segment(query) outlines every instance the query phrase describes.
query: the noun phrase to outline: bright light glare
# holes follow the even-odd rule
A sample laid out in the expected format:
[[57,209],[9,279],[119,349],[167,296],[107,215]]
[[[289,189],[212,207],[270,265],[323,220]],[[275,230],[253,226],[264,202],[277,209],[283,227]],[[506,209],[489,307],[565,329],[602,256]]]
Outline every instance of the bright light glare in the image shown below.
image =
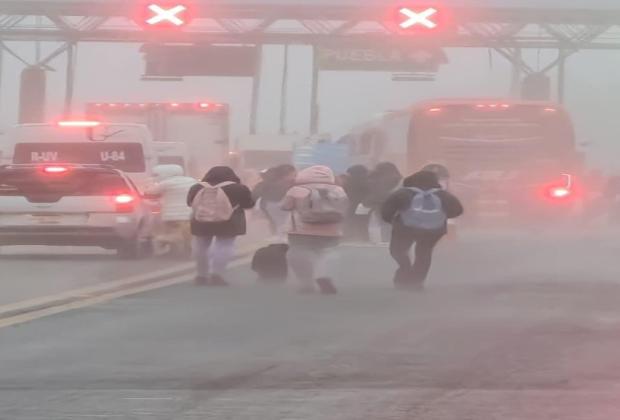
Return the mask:
[[555,187],[557,188],[553,188],[550,192],[551,197],[556,198],[564,198],[570,196],[571,192],[569,189],[562,187]]
[[86,121],[82,120],[80,121],[59,121],[58,124],[60,127],[69,128],[92,128],[97,127],[101,125],[101,122],[97,121]]
[[134,197],[132,195],[126,194],[122,194],[115,197],[115,202],[118,204],[129,204],[133,202],[134,201]]
[[150,25],[156,25],[162,23],[170,23],[176,26],[181,26],[185,24],[185,21],[179,17],[179,13],[180,14],[187,11],[187,7],[183,5],[178,5],[174,7],[167,9],[155,4],[148,5],[149,10],[154,13],[154,16],[147,20],[146,19],[146,23]]
[[59,166],[48,166],[43,168],[43,171],[48,174],[60,174],[68,172],[68,168],[67,167]]
[[428,29],[435,29],[438,25],[430,18],[439,12],[434,8],[427,8],[426,10],[419,12],[413,10],[409,8],[401,8],[400,12],[406,19],[399,24],[402,29],[408,29],[418,25],[424,26]]

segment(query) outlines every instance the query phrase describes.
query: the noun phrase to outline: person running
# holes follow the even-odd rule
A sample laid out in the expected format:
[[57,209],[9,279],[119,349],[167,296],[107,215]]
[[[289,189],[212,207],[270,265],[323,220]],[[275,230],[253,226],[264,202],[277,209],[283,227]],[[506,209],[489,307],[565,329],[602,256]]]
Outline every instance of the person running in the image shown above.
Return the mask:
[[[433,250],[438,242],[447,232],[447,220],[462,215],[463,208],[460,202],[455,196],[441,188],[438,177],[434,172],[422,171],[414,174],[403,181],[404,188],[393,193],[387,200],[383,206],[382,213],[383,220],[392,224],[392,236],[390,244],[390,254],[399,266],[394,277],[395,286],[422,291],[431,266]],[[410,250],[415,242],[415,261],[412,266],[410,255]]]
[[288,190],[294,185],[296,174],[296,170],[294,166],[286,164],[274,167],[269,169],[264,173],[262,181],[257,184],[252,193],[254,200],[259,201],[260,208],[266,216],[269,223],[272,235],[278,237],[284,234],[286,224],[289,214],[281,209],[281,203]]
[[193,178],[184,175],[184,169],[179,165],[158,165],[153,169],[154,175],[154,183],[145,189],[146,195],[160,196],[161,207],[161,225],[155,238],[156,242],[159,246],[168,248],[174,255],[184,255],[190,244],[190,222],[191,210],[184,204],[189,190],[197,181]]
[[389,224],[386,224],[381,217],[381,208],[391,193],[395,191],[401,184],[402,176],[396,165],[390,162],[383,162],[378,164],[368,177],[368,194],[363,203],[365,207],[371,209],[369,224],[369,233],[370,241],[375,244],[385,243],[389,242],[390,230]]
[[255,204],[250,191],[248,187],[240,183],[240,179],[230,167],[219,166],[210,169],[201,182],[191,187],[187,197],[187,204],[192,207],[191,232],[194,237],[193,243],[194,253],[197,269],[196,283],[200,285],[215,286],[224,286],[229,285],[224,278],[226,269],[235,252],[235,244],[236,236],[246,235],[246,219],[244,210],[252,208]]
[[315,282],[322,294],[336,294],[337,290],[333,283],[333,267],[338,257],[337,248],[343,233],[343,226],[348,206],[348,199],[343,188],[335,184],[335,177],[333,171],[325,166],[313,166],[299,172],[296,178],[295,185],[287,193],[282,204],[282,209],[291,212],[290,224],[288,232],[289,242],[288,261],[291,268],[301,283],[300,293],[312,293],[316,291]]

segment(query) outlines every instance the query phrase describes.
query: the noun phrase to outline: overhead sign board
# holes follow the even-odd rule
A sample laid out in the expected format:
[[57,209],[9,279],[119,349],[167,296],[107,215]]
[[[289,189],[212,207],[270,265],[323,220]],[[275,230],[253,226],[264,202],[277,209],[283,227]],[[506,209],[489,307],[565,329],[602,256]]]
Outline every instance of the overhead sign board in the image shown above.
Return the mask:
[[319,47],[317,51],[319,68],[323,70],[340,71],[375,71],[398,72],[437,72],[440,66],[448,62],[445,52],[439,48],[414,48],[400,47],[368,48],[328,47]]
[[251,77],[256,74],[259,61],[259,52],[256,47],[236,46],[168,45],[145,45],[142,50],[145,56],[146,66],[145,76],[152,77],[214,76]]

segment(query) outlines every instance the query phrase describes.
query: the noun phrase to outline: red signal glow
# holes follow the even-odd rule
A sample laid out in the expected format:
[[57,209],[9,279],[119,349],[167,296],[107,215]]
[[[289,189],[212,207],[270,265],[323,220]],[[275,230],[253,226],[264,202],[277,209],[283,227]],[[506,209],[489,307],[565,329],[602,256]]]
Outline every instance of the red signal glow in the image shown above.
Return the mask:
[[58,124],[59,127],[68,128],[93,128],[97,127],[101,125],[101,122],[97,121],[80,120],[76,120],[74,121],[59,121]]
[[416,10],[406,7],[402,7],[399,11],[402,20],[399,25],[403,29],[409,29],[418,26],[424,27],[427,29],[435,29],[438,25],[433,19],[438,12],[438,10],[432,7],[427,8],[423,10]]
[[426,111],[430,114],[435,115],[439,114],[444,110],[441,108],[435,107],[437,108],[430,108]]
[[574,177],[570,174],[562,174],[563,181],[561,183],[559,182],[555,184],[549,185],[545,188],[544,193],[546,197],[550,199],[555,201],[560,200],[567,200],[575,198],[576,195],[578,195],[578,189],[575,182]]
[[47,174],[63,174],[69,171],[67,167],[59,166],[47,166],[43,168],[43,172]]
[[451,9],[442,5],[433,4],[433,0],[428,3],[418,3],[425,0],[404,0],[401,4],[388,9],[385,18],[386,25],[397,33],[404,35],[412,35],[421,36],[428,35],[437,36],[446,35],[451,32],[455,32],[456,28],[454,24],[454,15]]
[[187,24],[187,20],[186,15],[189,9],[186,5],[182,4],[161,5],[152,3],[147,5],[149,16],[145,21],[146,24],[150,26],[164,26],[181,27]]
[[549,195],[553,198],[559,199],[564,198],[565,198],[571,195],[571,191],[568,189],[564,187],[554,187],[549,191]]
[[114,199],[117,204],[121,204],[121,205],[125,204],[129,204],[133,202],[134,201],[134,197],[132,195],[128,194],[121,194],[117,196]]

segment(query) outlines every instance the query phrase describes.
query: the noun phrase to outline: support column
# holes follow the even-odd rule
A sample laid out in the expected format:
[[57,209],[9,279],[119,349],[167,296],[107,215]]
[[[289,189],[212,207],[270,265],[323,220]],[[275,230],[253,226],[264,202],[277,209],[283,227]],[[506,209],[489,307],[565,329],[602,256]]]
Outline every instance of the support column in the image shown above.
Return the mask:
[[73,108],[73,103],[75,83],[76,57],[76,43],[70,43],[67,47],[66,53],[67,57],[66,74],[66,84],[65,97],[64,112],[65,116],[70,116],[72,112]]
[[518,98],[521,93],[521,80],[522,72],[521,68],[520,63],[522,59],[522,53],[520,48],[515,48],[513,51],[511,63],[512,64],[511,83],[511,96],[514,98]]
[[320,72],[318,58],[318,52],[316,46],[313,46],[313,68],[312,81],[311,104],[310,130],[310,134],[314,135],[319,133],[319,129],[320,121],[320,110],[318,97],[319,93],[319,84]]
[[[3,89],[3,80],[4,60],[4,49],[0,47],[0,116],[2,113],[2,103],[4,90]],[[2,122],[0,118],[0,123]]]
[[287,43],[284,47],[284,60],[282,74],[281,96],[280,101],[280,129],[279,131],[281,135],[286,134],[287,130],[288,87],[289,59],[289,46]]
[[263,52],[262,54],[263,45],[257,46],[258,50],[257,68],[253,79],[252,92],[251,104],[250,125],[249,130],[251,135],[257,134],[258,115],[260,99],[260,91],[262,76],[262,62]]
[[562,105],[565,101],[566,74],[566,61],[567,57],[563,49],[559,51],[558,66],[558,102]]

